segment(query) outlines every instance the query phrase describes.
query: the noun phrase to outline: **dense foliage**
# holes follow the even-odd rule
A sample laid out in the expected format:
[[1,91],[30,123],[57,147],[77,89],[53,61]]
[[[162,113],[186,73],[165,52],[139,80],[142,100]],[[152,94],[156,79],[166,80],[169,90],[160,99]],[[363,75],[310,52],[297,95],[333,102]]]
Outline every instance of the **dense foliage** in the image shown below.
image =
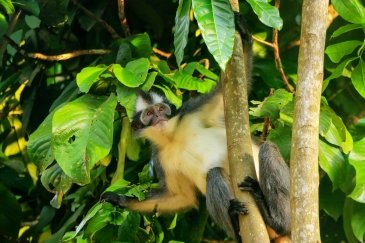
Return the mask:
[[[203,202],[199,210],[165,216],[139,214],[114,207],[108,203],[99,203],[99,196],[106,190],[112,190],[143,200],[145,191],[157,184],[148,174],[149,148],[147,142],[134,139],[130,126],[137,90],[155,90],[164,94],[177,109],[190,96],[208,92],[215,86],[221,69],[230,58],[233,48],[234,23],[228,0],[156,0],[152,1],[142,0],[125,1],[29,0],[0,0],[0,147],[0,242],[22,241],[43,242],[73,241],[118,242],[166,242],[171,241],[194,242],[205,240],[222,240],[226,235],[208,218]],[[358,0],[332,0],[329,9],[324,81],[320,121],[320,151],[319,162],[321,173],[320,189],[321,233],[323,242],[363,242],[365,234],[365,76],[364,48],[365,6]],[[293,99],[295,90],[300,30],[301,1],[286,0],[279,10],[265,1],[248,0],[241,2],[240,8],[254,37],[254,66],[250,113],[252,134],[265,137],[277,143],[285,159],[289,161],[293,113]],[[280,41],[274,38],[278,32]]]

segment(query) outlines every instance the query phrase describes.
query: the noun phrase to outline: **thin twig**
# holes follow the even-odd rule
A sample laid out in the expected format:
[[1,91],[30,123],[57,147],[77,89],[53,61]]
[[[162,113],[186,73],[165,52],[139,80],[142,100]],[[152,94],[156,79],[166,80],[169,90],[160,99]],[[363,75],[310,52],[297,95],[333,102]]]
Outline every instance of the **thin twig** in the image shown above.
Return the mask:
[[93,49],[89,50],[78,50],[68,53],[61,54],[57,55],[47,55],[40,53],[29,53],[26,55],[30,58],[38,59],[46,61],[61,61],[70,59],[83,55],[100,55],[107,54],[111,52],[110,50],[100,49]]
[[112,27],[107,23],[99,17],[89,10],[83,6],[75,0],[72,0],[73,3],[87,15],[92,18],[96,20],[98,22],[111,34],[112,38],[120,38],[119,34],[115,31],[113,27]]
[[[293,93],[294,91],[294,89],[290,84],[285,73],[281,60],[279,51],[278,34],[278,30],[274,29],[273,32],[273,45],[274,55],[276,66],[284,83],[285,88],[290,92]],[[280,0],[275,0],[275,7],[279,8],[280,6]]]
[[156,48],[151,49],[153,50],[153,52],[157,54],[166,58],[170,58],[172,54],[170,53],[165,52]]
[[254,36],[252,36],[252,39],[255,41],[268,46],[272,48],[275,48],[273,44],[264,40],[258,38]]
[[124,33],[124,36],[127,37],[131,35],[130,29],[128,25],[125,13],[125,1],[123,0],[118,0],[118,15],[121,25],[122,28]]

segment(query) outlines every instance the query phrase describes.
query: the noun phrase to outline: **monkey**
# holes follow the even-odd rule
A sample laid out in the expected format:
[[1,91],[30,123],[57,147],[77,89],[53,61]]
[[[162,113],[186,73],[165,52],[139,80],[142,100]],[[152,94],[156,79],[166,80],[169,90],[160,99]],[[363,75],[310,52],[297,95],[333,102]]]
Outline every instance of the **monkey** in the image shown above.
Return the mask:
[[[165,213],[175,212],[198,207],[197,197],[199,193],[205,196],[208,213],[217,224],[232,238],[239,242],[241,238],[239,234],[238,215],[248,213],[245,204],[234,198],[229,177],[226,137],[222,91],[220,81],[211,92],[191,99],[184,103],[180,110],[175,111],[165,97],[153,92],[146,93],[140,92],[137,98],[134,115],[131,124],[137,135],[150,141],[152,148],[152,159],[160,187],[147,192],[143,201],[121,195],[108,191],[102,194],[101,200],[128,209],[144,213],[150,212]],[[257,142],[253,140],[252,147],[254,154],[255,166],[259,181],[247,176],[238,186],[242,190],[251,192],[257,203],[266,224],[279,234],[290,234],[290,220],[288,216],[289,198],[289,178],[288,169],[276,145],[270,142],[266,142],[259,147]],[[242,35],[247,45],[251,48],[252,43],[250,35],[246,32]],[[278,178],[282,176],[286,178]]]

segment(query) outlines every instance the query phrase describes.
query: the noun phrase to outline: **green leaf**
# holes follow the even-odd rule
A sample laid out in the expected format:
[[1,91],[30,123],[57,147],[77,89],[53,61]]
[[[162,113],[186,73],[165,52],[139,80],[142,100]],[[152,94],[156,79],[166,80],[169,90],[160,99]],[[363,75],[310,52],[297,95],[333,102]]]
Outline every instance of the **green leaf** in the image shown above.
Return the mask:
[[354,234],[352,226],[352,217],[354,205],[356,202],[349,198],[346,198],[345,201],[343,213],[343,221],[344,229],[348,242],[354,242],[352,243],[358,242]]
[[226,64],[232,55],[234,42],[234,35],[235,29],[233,12],[232,12],[229,1],[223,0],[193,0],[192,3],[193,8],[195,17],[197,21],[203,37],[209,51],[217,62],[222,70],[225,70]]
[[258,17],[262,23],[268,26],[279,30],[281,29],[283,25],[283,21],[280,17],[280,15],[279,10],[275,7],[269,4],[268,1],[264,0],[247,0],[247,1],[251,6],[253,10]]
[[25,21],[28,26],[32,29],[34,29],[39,28],[41,21],[39,18],[33,15],[29,16],[31,15],[26,15],[25,17]]
[[325,50],[325,52],[329,57],[332,62],[337,63],[346,55],[347,55],[353,52],[355,49],[356,48],[362,44],[362,42],[357,40],[349,40],[351,41],[346,41],[338,43],[328,46]]
[[322,209],[329,215],[334,219],[337,221],[340,216],[341,216],[343,207],[344,207],[345,194],[340,190],[333,190],[331,182],[327,175],[325,176],[321,179],[319,187],[319,201],[320,209]]
[[138,87],[139,85],[137,81],[137,79],[132,72],[129,71],[124,68],[119,64],[113,64],[112,67],[112,71],[117,80],[123,84],[128,87]]
[[136,56],[139,57],[145,57],[147,58],[151,56],[152,52],[151,40],[150,39],[147,33],[142,33],[144,34],[140,34],[134,35],[132,36],[128,39],[133,48],[132,49]]
[[345,158],[340,149],[332,146],[326,143],[319,139],[319,162],[321,167],[328,175],[332,182],[335,190],[339,187],[345,192],[346,192],[349,186],[350,181],[347,181],[347,178],[349,178],[349,166]]
[[347,1],[341,0],[332,0],[331,2],[336,10],[342,18],[351,23],[360,24],[364,24],[365,22],[365,11],[364,7],[360,1],[361,0],[345,0]]
[[154,86],[160,89],[164,92],[165,97],[174,105],[175,105],[176,108],[180,108],[182,104],[182,98],[181,96],[177,96],[172,90],[167,87],[162,85],[156,85]]
[[354,234],[359,242],[363,242],[365,234],[365,223],[364,219],[365,211],[365,204],[361,203],[354,203],[351,218],[351,224],[353,231]]
[[52,144],[52,150],[57,161],[64,172],[73,179],[75,183],[84,184],[89,183],[90,179],[90,171],[97,162],[108,154],[112,146],[113,134],[113,129],[114,111],[116,104],[116,97],[112,94],[109,98],[105,97],[96,97],[89,95],[85,95],[66,105],[56,111],[53,117],[52,124],[53,137]]
[[331,37],[332,38],[334,38],[346,33],[353,30],[357,29],[361,29],[362,27],[362,25],[360,24],[348,24],[343,26],[342,26],[338,28],[338,29],[334,31]]
[[349,157],[349,163],[355,168],[356,174],[356,184],[354,189],[349,196],[355,200],[362,203],[365,203],[365,149],[365,138],[362,139],[362,140],[354,142],[354,146],[352,151],[350,152]]
[[137,86],[141,85],[146,79],[148,72],[149,66],[149,62],[147,58],[139,58],[141,59],[134,60],[128,63],[127,64],[125,68],[128,71],[134,74],[136,78],[136,80],[138,84]]
[[14,11],[14,7],[11,1],[9,0],[0,0],[0,6],[4,8],[7,15],[11,15]]
[[117,79],[123,84],[128,87],[137,87],[144,83],[146,79],[148,72],[149,66],[149,62],[147,58],[141,58],[136,60],[135,60],[128,63],[127,64],[125,68],[121,67],[121,65],[117,64],[113,64],[112,67],[112,71]]
[[40,172],[44,171],[54,160],[54,156],[51,149],[52,129],[52,120],[54,113],[54,111],[46,117],[46,118],[34,132],[30,135],[27,148],[30,155],[33,161],[37,166]]
[[172,75],[167,75],[169,76],[173,79],[176,86],[178,88],[189,90],[195,90],[199,92],[200,93],[206,93],[212,89],[216,84],[217,83],[209,79],[206,79],[203,81],[197,78],[193,77],[188,73],[183,70],[178,70]]
[[256,107],[250,108],[250,115],[252,115],[256,117],[269,117],[273,120],[276,120],[279,116],[280,109],[283,107],[293,99],[293,95],[285,90],[283,89],[279,89],[275,91],[273,95],[267,98],[261,103]]
[[154,71],[149,73],[148,74],[147,78],[146,80],[141,87],[140,87],[142,91],[146,92],[150,90],[154,83],[157,75],[158,75],[158,72]]
[[346,128],[342,120],[328,105],[324,104],[321,105],[320,122],[320,129],[319,134],[325,138],[328,142],[335,145],[340,146],[345,142],[352,142],[350,141],[346,141]]
[[81,92],[83,92],[87,93],[93,84],[99,80],[100,79],[100,75],[106,71],[109,67],[110,66],[100,65],[96,67],[87,67],[82,69],[80,73],[77,74],[76,79],[77,85],[78,85]]
[[[340,63],[341,64],[336,65],[335,69],[329,71],[331,71],[332,72],[330,76],[325,79],[324,82],[327,82],[331,80],[339,77],[342,76],[347,66],[356,59],[358,58],[356,57],[354,58],[350,58],[346,59]],[[324,87],[323,90],[325,89]]]
[[189,13],[191,6],[191,0],[179,0],[179,4],[176,15],[175,20],[174,44],[175,48],[175,54],[177,65],[180,66],[184,56],[184,48],[186,47],[188,38],[190,20],[189,19]]
[[6,19],[4,15],[0,13],[0,37],[2,37],[6,32],[8,28],[8,24]]
[[51,205],[56,208],[60,208],[63,199],[63,195],[64,195],[68,192],[72,185],[72,181],[71,178],[66,175],[62,170],[58,164],[54,164],[48,168],[42,173],[41,180],[42,185],[49,191],[56,194],[53,202],[51,202]]
[[118,102],[126,109],[127,115],[131,121],[132,117],[133,118],[135,106],[137,98],[137,94],[136,94],[135,90],[132,89],[119,84],[116,89]]
[[4,235],[10,238],[17,239],[21,221],[22,215],[21,208],[15,196],[0,182],[0,193],[1,197],[0,210],[0,235],[4,236]]
[[353,84],[355,88],[362,97],[365,98],[365,62],[360,58],[358,65],[355,67],[351,75],[351,79]]
[[12,1],[13,4],[14,5],[20,8],[33,14],[34,15],[38,16],[40,12],[40,9],[38,3],[34,0],[16,0]]
[[289,160],[290,159],[291,145],[291,134],[292,136],[291,128],[286,126],[282,126],[278,127],[274,128],[276,129],[271,129],[267,139],[273,142],[279,147],[281,154],[285,160]]

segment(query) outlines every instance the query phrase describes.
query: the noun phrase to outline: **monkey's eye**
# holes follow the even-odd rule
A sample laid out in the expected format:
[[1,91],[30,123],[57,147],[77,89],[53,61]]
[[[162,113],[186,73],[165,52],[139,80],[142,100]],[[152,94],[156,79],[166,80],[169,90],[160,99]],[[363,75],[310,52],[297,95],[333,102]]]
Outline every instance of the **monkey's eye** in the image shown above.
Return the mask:
[[150,116],[154,113],[152,111],[148,111],[147,114],[147,116]]
[[162,106],[160,106],[159,109],[159,111],[164,111],[166,109]]

